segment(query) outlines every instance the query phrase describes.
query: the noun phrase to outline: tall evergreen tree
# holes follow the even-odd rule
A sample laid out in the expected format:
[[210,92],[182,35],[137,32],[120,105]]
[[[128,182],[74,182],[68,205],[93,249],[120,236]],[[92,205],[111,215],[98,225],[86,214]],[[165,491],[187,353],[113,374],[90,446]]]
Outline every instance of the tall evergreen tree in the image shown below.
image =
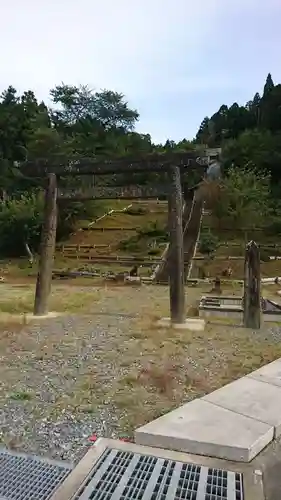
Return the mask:
[[264,88],[263,97],[265,97],[272,91],[274,87],[274,83],[270,72],[267,76],[265,86],[264,84]]

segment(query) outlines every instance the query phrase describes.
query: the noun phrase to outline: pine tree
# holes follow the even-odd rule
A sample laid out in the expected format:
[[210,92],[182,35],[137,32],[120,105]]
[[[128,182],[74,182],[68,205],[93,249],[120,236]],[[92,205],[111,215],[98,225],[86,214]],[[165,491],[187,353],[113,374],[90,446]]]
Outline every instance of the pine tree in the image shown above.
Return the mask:
[[270,72],[267,76],[266,81],[264,88],[263,97],[264,97],[270,93],[274,87],[274,83],[272,79],[271,73]]

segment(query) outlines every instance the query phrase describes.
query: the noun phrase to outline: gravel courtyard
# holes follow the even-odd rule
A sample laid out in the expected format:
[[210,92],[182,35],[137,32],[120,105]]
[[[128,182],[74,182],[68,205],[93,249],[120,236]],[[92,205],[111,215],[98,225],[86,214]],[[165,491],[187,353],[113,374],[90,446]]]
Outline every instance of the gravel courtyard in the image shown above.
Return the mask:
[[[24,288],[12,287],[2,284],[1,289],[4,305],[0,309],[0,443],[10,448],[50,457],[77,461],[90,444],[89,436],[93,434],[109,437],[129,437],[133,435],[134,428],[185,402],[210,391],[281,356],[281,328],[270,325],[256,333],[225,323],[208,324],[204,332],[177,332],[154,328],[155,318],[168,315],[169,305],[168,288],[155,286],[103,288],[78,287],[67,285],[53,285],[52,308],[62,312],[58,317],[25,324],[6,316],[14,310],[10,303],[15,304],[19,295],[21,305],[27,307],[34,290],[30,284]],[[187,288],[187,308],[195,304],[206,289]],[[67,312],[67,301],[71,304],[71,312]]]

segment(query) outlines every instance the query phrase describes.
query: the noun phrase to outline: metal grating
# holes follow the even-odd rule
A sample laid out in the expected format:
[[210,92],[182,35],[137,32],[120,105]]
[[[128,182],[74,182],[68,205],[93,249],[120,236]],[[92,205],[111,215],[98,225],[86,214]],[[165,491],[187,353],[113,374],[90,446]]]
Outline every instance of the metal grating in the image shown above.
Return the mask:
[[229,471],[204,467],[199,465],[185,463],[159,458],[152,456],[111,449],[107,449],[100,458],[92,470],[86,481],[77,493],[74,500],[194,500],[243,500],[242,474]]
[[71,467],[60,462],[43,460],[39,458],[21,454],[19,455],[11,453],[5,450],[0,450],[0,500],[48,500],[57,488],[65,479],[71,471]]

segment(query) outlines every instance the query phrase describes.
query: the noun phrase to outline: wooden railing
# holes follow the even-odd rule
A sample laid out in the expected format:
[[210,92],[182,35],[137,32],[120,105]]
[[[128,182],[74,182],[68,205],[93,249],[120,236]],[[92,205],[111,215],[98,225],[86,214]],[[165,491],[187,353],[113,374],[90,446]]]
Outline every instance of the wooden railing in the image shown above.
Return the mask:
[[100,228],[93,226],[87,226],[82,228],[80,228],[84,231],[97,231],[101,232],[112,231],[137,231],[141,229],[137,227],[100,227]]

